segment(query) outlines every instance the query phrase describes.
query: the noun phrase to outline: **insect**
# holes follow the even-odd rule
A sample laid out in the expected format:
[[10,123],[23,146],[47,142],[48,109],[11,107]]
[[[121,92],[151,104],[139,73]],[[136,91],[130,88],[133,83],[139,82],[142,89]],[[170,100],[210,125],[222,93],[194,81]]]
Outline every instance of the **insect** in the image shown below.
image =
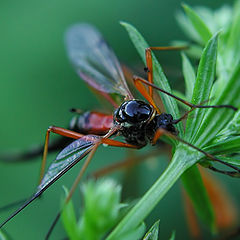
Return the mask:
[[[147,101],[134,98],[127,85],[119,63],[115,55],[111,49],[106,43],[99,32],[93,26],[86,24],[77,24],[69,29],[66,35],[66,42],[68,55],[78,74],[90,87],[96,89],[100,95],[104,97],[116,108],[113,115],[102,114],[98,112],[81,113],[72,123],[72,130],[54,126],[49,127],[46,134],[39,184],[34,194],[16,211],[0,225],[1,228],[9,221],[43,193],[47,189],[70,169],[86,156],[88,156],[81,170],[77,179],[69,193],[67,201],[70,199],[77,184],[99,145],[106,144],[111,146],[137,149],[149,144],[155,145],[160,137],[164,135],[182,142],[201,152],[207,157],[219,162],[220,160],[181,139],[177,136],[178,132],[175,126],[191,112],[196,108],[228,108],[236,111],[234,106],[226,105],[211,106],[203,105],[195,105],[171,94],[153,84],[153,76],[151,50],[161,50],[161,47],[150,48],[146,49],[146,57],[148,77],[148,81],[136,76],[133,79],[134,84],[138,90]],[[166,113],[161,113],[156,104],[153,98],[153,88],[181,102],[190,107],[190,110],[178,119],[173,119],[173,115]],[[75,139],[72,143],[66,146],[58,155],[45,173],[45,168],[48,150],[50,133],[55,133],[64,137]],[[114,136],[122,136],[124,141],[114,140]],[[120,107],[117,99],[121,99]]]

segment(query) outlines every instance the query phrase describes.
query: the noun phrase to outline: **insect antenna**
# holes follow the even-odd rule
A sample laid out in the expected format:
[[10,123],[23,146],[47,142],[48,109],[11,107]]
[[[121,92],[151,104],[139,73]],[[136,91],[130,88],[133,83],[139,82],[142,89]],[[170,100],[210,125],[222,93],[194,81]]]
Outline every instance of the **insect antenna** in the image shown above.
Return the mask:
[[173,98],[194,109],[197,108],[228,108],[233,110],[236,111],[239,109],[231,105],[196,105],[189,102],[168,92],[160,88],[152,83],[151,83],[140,77],[136,76],[133,77],[134,82],[140,82],[146,85],[150,86],[163,93]]

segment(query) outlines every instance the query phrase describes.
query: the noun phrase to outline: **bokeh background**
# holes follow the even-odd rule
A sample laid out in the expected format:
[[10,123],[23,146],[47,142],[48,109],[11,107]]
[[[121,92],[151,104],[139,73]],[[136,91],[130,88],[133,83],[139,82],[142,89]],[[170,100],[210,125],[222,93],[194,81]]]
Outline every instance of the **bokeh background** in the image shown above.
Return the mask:
[[[82,109],[97,109],[102,108],[83,82],[76,75],[66,56],[63,40],[65,30],[75,22],[88,22],[97,26],[114,50],[120,61],[135,69],[143,66],[123,27],[118,24],[120,20],[128,21],[138,29],[152,46],[167,45],[171,41],[177,39],[185,39],[175,20],[175,13],[181,10],[181,1],[174,0],[166,1],[149,0],[145,1],[133,0],[129,1],[125,0],[119,1],[101,0],[79,1],[73,0],[29,1],[31,0],[11,1],[1,0],[0,5],[0,83],[0,108],[1,114],[0,137],[0,152],[10,152],[27,149],[32,145],[43,143],[46,130],[49,125],[53,125],[66,127],[72,115],[68,110],[73,107],[78,107]],[[60,205],[60,200],[63,195],[62,185],[70,187],[81,166],[80,163],[45,193],[43,197],[32,204],[8,224],[5,229],[13,239],[43,239]],[[0,164],[0,206],[30,196],[35,189],[39,174],[39,169],[41,157],[31,162],[12,164]],[[148,225],[153,224],[157,219],[161,219],[161,239],[167,239],[173,230],[176,230],[177,239],[188,239],[189,235],[184,218],[181,195],[180,183],[177,183],[170,191],[147,220]],[[167,165],[166,157],[157,161],[151,161],[138,166],[128,179],[132,194],[127,198],[140,197],[158,177]],[[161,64],[167,69],[171,69],[168,75],[173,86],[177,85],[183,88],[183,83],[179,74],[180,66],[180,58],[178,53],[162,53],[158,54]],[[87,173],[89,173],[111,162],[123,159],[126,151],[112,148],[105,149],[101,148],[96,155]],[[193,6],[201,4],[213,8],[220,7],[224,2],[230,4],[234,1],[197,1],[184,1]],[[53,239],[64,239],[65,234],[60,222],[54,232]],[[236,181],[225,177],[225,184],[236,186]],[[125,177],[121,172],[114,175],[119,182]],[[11,211],[0,213],[1,222]],[[48,158],[49,162],[54,159],[55,154],[51,154]],[[235,202],[240,196],[239,191],[235,197]],[[151,151],[151,147],[144,150]],[[80,196],[78,191],[76,198]],[[231,192],[236,192],[233,188]]]

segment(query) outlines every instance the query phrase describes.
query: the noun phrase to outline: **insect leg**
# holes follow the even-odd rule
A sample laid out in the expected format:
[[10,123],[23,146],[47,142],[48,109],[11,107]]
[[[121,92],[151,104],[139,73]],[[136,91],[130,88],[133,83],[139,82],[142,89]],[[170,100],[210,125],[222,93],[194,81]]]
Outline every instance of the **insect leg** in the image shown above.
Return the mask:
[[206,156],[207,158],[212,160],[213,161],[218,162],[226,166],[235,170],[236,171],[227,171],[217,170],[217,169],[210,166],[209,169],[219,172],[232,177],[240,177],[240,169],[228,163],[221,160],[222,159],[217,158],[210,154],[197,147],[190,143],[184,140],[161,128],[159,128],[156,132],[153,138],[152,143],[153,144],[155,144],[160,137],[164,135],[165,135],[171,138],[178,140],[178,141],[183,143],[200,152]]
[[142,82],[142,83],[152,87],[161,92],[175,99],[192,108],[229,108],[235,111],[239,110],[235,107],[231,105],[196,105],[189,102],[168,92],[160,88],[144,79],[143,78],[134,76],[135,81],[139,81]]
[[[163,150],[156,149],[156,150],[151,151],[150,153],[138,155],[130,156],[126,158],[125,159],[102,168],[91,174],[94,178],[99,178],[106,175],[119,170],[124,170],[128,168],[129,168],[149,159],[154,156],[158,156],[159,154],[163,152]],[[170,151],[166,152],[169,153],[169,152]]]
[[[159,51],[168,50],[182,50],[187,48],[187,46],[166,46],[168,47],[164,46],[166,47],[150,47],[145,49],[145,53],[147,69],[148,77],[148,82],[153,83],[153,70],[152,57],[152,53],[151,55],[152,50],[161,50]],[[153,92],[152,87],[153,86],[149,85],[149,93],[151,97],[153,96]]]
[[40,172],[39,183],[40,183],[44,175],[45,168],[46,164],[47,155],[48,151],[48,147],[49,143],[50,132],[52,132],[59,135],[70,138],[77,139],[85,135],[69,130],[65,129],[60,127],[50,126],[47,131],[46,134],[44,146],[44,150],[43,155]]
[[[135,148],[139,148],[139,147],[134,145],[110,139],[103,137],[93,148],[90,153],[88,157],[80,171],[69,192],[65,201],[65,203],[66,205],[71,198],[84,173],[92,158],[97,149],[100,144],[106,144],[112,146],[118,147]],[[62,213],[62,208],[58,213],[53,222],[45,238],[45,240],[49,239],[50,236]]]
[[133,81],[135,86],[145,99],[156,109],[159,114],[160,112],[160,111],[156,105],[150,93],[148,93],[148,92],[142,83],[141,78],[136,76],[133,76]]
[[[63,204],[67,204],[71,198],[79,183],[84,173],[90,162],[98,147],[101,143],[102,142],[100,142],[95,145],[84,163],[84,164],[81,169],[71,188],[65,200],[65,203]],[[49,238],[61,215],[62,211],[62,208],[58,213],[50,227],[46,235],[45,240],[49,239]]]

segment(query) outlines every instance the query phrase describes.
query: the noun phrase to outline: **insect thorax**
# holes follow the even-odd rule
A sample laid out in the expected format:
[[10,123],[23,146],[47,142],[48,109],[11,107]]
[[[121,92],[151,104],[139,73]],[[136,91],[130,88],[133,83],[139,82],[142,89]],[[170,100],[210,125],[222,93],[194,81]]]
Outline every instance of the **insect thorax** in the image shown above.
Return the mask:
[[114,117],[114,123],[120,125],[120,129],[119,131],[124,138],[126,142],[135,145],[142,147],[146,145],[147,143],[151,142],[158,128],[162,128],[174,134],[177,134],[177,131],[173,125],[173,118],[171,114],[161,113],[163,114],[156,114],[156,112],[152,106],[140,100],[132,100],[124,102],[115,112]]

